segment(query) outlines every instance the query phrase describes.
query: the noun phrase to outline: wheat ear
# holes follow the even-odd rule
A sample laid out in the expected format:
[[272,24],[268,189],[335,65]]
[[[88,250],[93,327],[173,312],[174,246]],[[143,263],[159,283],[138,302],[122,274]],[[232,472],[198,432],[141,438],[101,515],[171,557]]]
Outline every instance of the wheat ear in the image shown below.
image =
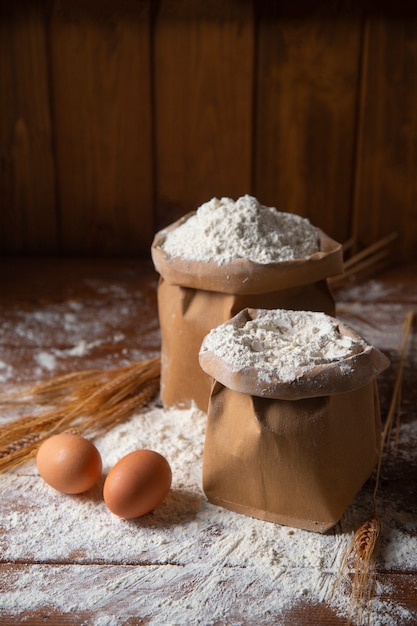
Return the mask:
[[160,359],[158,357],[107,370],[94,369],[64,375],[0,397],[0,407],[10,410],[17,409],[27,405],[36,405],[38,410],[20,417],[0,427],[0,471],[10,470],[24,463],[35,455],[41,442],[53,434],[76,429],[79,433],[93,438],[103,434],[144,406],[155,396],[159,388],[160,372]]
[[[376,475],[375,486],[373,492],[373,515],[361,525],[354,535],[342,560],[339,574],[336,580],[335,587],[353,560],[353,575],[348,624],[352,623],[353,615],[360,624],[374,594],[376,579],[376,564],[378,543],[381,532],[381,524],[377,510],[377,498],[384,450],[392,429],[393,420],[396,414],[399,416],[400,412],[401,389],[406,358],[408,342],[412,327],[414,315],[414,311],[409,311],[405,319],[400,350],[400,357],[390,404],[381,438],[381,446]],[[396,423],[399,428],[399,417]]]

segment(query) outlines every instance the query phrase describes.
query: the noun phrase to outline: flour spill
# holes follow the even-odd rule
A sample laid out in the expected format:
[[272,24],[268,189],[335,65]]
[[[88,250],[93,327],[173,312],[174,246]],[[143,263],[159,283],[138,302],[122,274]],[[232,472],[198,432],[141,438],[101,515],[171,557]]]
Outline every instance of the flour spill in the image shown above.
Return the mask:
[[[349,611],[350,588],[346,580],[332,595],[334,581],[357,522],[367,515],[369,503],[366,493],[361,493],[335,530],[324,535],[252,519],[208,504],[201,489],[201,469],[206,415],[195,408],[187,410],[165,409],[155,404],[95,442],[104,460],[104,474],[124,454],[141,447],[153,448],[166,456],[173,470],[172,492],[154,512],[134,521],[121,520],[110,513],[101,499],[101,484],[83,496],[71,497],[54,492],[37,475],[34,464],[29,464],[12,473],[0,477],[2,491],[9,506],[0,510],[0,525],[2,529],[2,560],[23,563],[16,569],[13,582],[0,573],[0,604],[2,611],[16,616],[39,609],[86,615],[84,623],[99,626],[123,624],[129,616],[136,615],[150,625],[229,624],[233,623],[284,624],[294,607],[325,602],[338,615],[345,617]],[[386,539],[381,564],[384,568],[396,567],[400,552],[402,569],[417,567],[417,550],[410,530],[415,529],[414,517],[401,512],[388,500],[383,506],[385,522],[396,531]],[[379,586],[371,607],[371,624],[391,626],[416,618],[406,608],[388,601],[389,589]],[[417,425],[408,423],[403,436],[417,444]]]

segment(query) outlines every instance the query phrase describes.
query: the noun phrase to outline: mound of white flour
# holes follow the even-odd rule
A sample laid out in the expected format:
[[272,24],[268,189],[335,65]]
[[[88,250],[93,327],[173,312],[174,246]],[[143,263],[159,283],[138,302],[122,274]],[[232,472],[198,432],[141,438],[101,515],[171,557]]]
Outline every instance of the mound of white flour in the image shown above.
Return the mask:
[[238,259],[244,259],[263,264],[286,261],[308,257],[319,250],[318,230],[306,219],[294,214],[280,212],[275,208],[262,205],[253,196],[245,195],[235,201],[226,197],[212,199],[198,208],[195,214],[175,229],[167,232],[166,238],[162,246],[163,250],[172,257],[181,257],[188,260],[203,261],[214,261],[220,265]]
[[248,367],[253,367],[264,377],[274,376],[284,382],[289,382],[317,366],[345,359],[364,350],[366,342],[352,338],[341,333],[336,319],[319,312],[282,310],[258,310],[256,319],[248,320],[241,328],[231,323],[225,323],[211,330],[204,340],[200,351],[210,351],[229,365],[236,372]]

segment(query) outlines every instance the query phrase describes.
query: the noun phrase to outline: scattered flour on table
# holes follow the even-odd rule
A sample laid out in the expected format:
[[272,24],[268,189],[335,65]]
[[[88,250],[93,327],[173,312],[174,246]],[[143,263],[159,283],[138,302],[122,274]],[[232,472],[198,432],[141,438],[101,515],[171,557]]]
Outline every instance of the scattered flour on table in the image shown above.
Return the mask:
[[42,368],[47,370],[51,372],[55,369],[56,365],[56,360],[53,354],[46,352],[42,351],[35,355],[35,359]]
[[258,309],[255,318],[247,321],[242,326],[227,322],[211,330],[203,341],[201,352],[210,351],[229,365],[235,371],[240,371],[250,367],[255,368],[264,379],[275,377],[284,382],[290,382],[317,366],[342,361],[356,354],[363,352],[368,343],[359,338],[355,338],[341,333],[337,319],[320,312]]
[[5,362],[1,360],[0,361],[0,382],[5,382],[11,378],[12,377],[13,369],[10,365]]
[[[0,477],[3,505],[0,510],[2,560],[21,563],[11,576],[0,571],[0,611],[18,616],[27,611],[40,610],[86,616],[82,623],[97,626],[117,626],[133,616],[155,626],[255,624],[260,625],[289,623],[288,614],[299,603],[327,603],[339,616],[346,617],[349,611],[350,589],[347,582],[332,590],[344,554],[354,531],[369,513],[370,498],[357,499],[335,531],[323,535],[253,519],[210,505],[200,488],[206,415],[195,408],[187,410],[164,409],[154,404],[95,441],[103,459],[105,475],[120,457],[137,448],[152,448],[165,455],[174,471],[172,489],[166,499],[154,512],[136,520],[121,520],[107,510],[102,500],[102,483],[83,496],[66,496],[51,489],[38,477],[34,462]],[[405,608],[385,600],[389,591],[378,586],[378,593],[370,608],[370,624],[376,626],[404,624],[413,618]],[[413,543],[410,550],[402,549],[402,568],[416,568],[417,552]],[[406,528],[393,524],[398,531],[393,538],[395,551],[400,544],[405,546]],[[408,438],[417,442],[417,425],[408,425]],[[388,564],[395,557],[387,545]],[[395,502],[391,509],[398,517],[398,508]],[[385,516],[391,508],[383,506]]]
[[[0,306],[0,385],[6,387],[7,383],[19,384],[36,380],[52,374],[62,374],[74,369],[105,368],[123,365],[160,353],[160,330],[155,308],[147,301],[142,305],[139,293],[137,302],[129,294],[125,294],[126,300],[112,301],[110,289],[105,303],[93,300],[56,302],[27,303],[5,310]],[[140,310],[142,315],[136,316],[131,313],[136,310]],[[74,364],[74,358],[80,361]]]
[[308,257],[319,250],[318,230],[307,219],[297,215],[278,211],[275,207],[262,206],[257,199],[247,194],[234,201],[228,197],[214,198],[200,206],[194,214],[178,227],[170,231],[166,231],[166,237],[161,248],[172,257],[181,257],[188,260],[205,261],[214,261],[220,265],[238,259],[244,259],[263,264],[286,261]]

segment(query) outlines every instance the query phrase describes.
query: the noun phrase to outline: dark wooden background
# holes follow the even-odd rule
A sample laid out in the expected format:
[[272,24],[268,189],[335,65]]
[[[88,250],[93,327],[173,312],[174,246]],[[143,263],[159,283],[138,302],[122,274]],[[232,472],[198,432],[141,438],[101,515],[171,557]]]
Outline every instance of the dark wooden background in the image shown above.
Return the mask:
[[154,232],[213,196],[255,194],[261,202],[309,217],[313,223],[341,242],[353,237],[363,247],[394,231],[399,232],[398,255],[403,259],[417,258],[417,2],[214,0],[0,0],[0,253],[147,257]]

